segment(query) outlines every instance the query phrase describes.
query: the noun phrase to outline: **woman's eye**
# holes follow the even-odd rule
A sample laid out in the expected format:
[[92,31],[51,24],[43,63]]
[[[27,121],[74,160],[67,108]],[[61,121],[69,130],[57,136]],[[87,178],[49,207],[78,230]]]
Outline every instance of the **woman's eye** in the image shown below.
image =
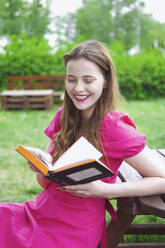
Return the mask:
[[93,81],[93,79],[86,79],[85,82],[88,83],[92,83]]
[[73,83],[77,81],[74,79],[68,79],[69,84],[70,83]]

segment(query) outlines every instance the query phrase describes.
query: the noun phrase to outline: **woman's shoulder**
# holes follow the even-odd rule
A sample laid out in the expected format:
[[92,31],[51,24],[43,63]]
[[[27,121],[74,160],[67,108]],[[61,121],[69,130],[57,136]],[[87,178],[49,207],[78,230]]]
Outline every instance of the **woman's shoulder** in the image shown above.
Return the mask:
[[110,157],[123,159],[126,158],[133,156],[139,152],[143,149],[145,145],[146,137],[144,134],[139,133],[132,118],[127,114],[126,113],[115,111],[117,112],[112,112],[107,114],[104,118],[101,124],[100,133],[101,140],[104,147],[104,149],[110,156]]
[[59,118],[60,119],[63,107],[62,106],[58,108],[55,115],[54,114],[54,118]]
[[100,131],[102,136],[106,137],[112,140],[117,140],[128,137],[135,137],[140,134],[139,133],[136,128],[136,126],[134,122],[131,117],[127,114],[122,112],[114,111],[116,112],[111,112],[106,115],[103,120],[101,124]]
[[52,125],[53,126],[58,124],[59,125],[62,112],[62,107],[59,107],[56,112],[49,125]]
[[128,125],[128,126],[130,125],[134,127],[135,128],[136,128],[135,124],[131,117],[126,113],[117,111],[113,111],[115,112],[110,112],[107,114],[105,116],[102,121],[101,126],[101,127],[108,128],[115,127],[119,127],[124,125]]
[[56,113],[48,126],[44,129],[44,133],[50,138],[53,139],[53,135],[59,131],[60,129],[60,119],[62,111],[62,107],[60,107],[56,112]]

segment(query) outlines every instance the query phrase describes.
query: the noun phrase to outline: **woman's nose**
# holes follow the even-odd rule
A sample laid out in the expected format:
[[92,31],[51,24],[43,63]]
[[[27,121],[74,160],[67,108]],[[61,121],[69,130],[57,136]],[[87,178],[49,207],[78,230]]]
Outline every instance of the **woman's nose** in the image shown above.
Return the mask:
[[78,81],[75,86],[74,90],[77,90],[75,91],[80,92],[84,90],[84,86],[82,82],[83,81]]

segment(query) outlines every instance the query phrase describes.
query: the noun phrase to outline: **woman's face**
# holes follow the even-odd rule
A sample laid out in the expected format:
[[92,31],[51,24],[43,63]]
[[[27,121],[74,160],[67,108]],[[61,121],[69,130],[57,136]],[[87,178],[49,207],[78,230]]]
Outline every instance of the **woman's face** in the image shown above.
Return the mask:
[[93,113],[95,107],[98,100],[102,94],[103,88],[106,86],[103,74],[100,69],[96,64],[91,61],[84,58],[80,58],[78,59],[72,60],[67,63],[66,71],[66,90],[68,94],[76,108],[82,111],[82,115],[84,119],[89,119]]

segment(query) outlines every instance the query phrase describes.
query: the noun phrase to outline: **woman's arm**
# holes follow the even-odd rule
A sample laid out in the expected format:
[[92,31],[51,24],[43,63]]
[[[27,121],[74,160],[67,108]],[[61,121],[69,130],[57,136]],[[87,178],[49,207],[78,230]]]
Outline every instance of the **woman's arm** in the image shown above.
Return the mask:
[[144,178],[140,180],[136,181],[126,182],[117,184],[109,184],[99,181],[93,182],[85,185],[71,186],[64,187],[64,189],[71,193],[78,195],[89,197],[105,197],[109,199],[120,197],[141,196],[160,194],[165,193],[165,165],[160,158],[153,153],[148,147],[145,147],[140,153],[132,157],[124,160],[139,172]]
[[165,193],[165,165],[160,158],[147,147],[145,147],[142,152],[141,152],[135,156],[132,157],[125,160],[125,161],[139,172],[144,178],[140,180],[118,184],[113,185],[112,184],[114,197],[118,197],[137,196],[142,196],[160,194]]

